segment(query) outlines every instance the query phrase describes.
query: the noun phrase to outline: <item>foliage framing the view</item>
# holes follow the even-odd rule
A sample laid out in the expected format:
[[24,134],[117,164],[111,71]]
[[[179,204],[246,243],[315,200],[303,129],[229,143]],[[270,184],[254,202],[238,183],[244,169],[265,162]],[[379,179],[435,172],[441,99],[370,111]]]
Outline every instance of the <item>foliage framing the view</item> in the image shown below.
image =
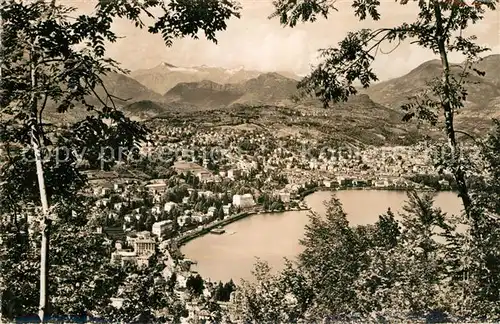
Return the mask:
[[[92,239],[92,228],[87,224],[91,201],[79,195],[86,184],[78,159],[84,148],[90,150],[85,156],[88,166],[110,168],[102,162],[110,158],[97,153],[104,146],[130,148],[144,140],[148,130],[140,124],[125,117],[115,104],[116,99],[106,87],[102,77],[111,72],[127,72],[119,67],[118,62],[106,57],[105,43],[114,43],[119,37],[112,29],[113,20],[125,18],[139,28],[146,28],[151,33],[161,35],[167,46],[172,45],[173,39],[188,36],[197,39],[201,31],[210,41],[217,42],[216,32],[227,28],[226,21],[232,17],[239,17],[239,4],[228,0],[188,1],[131,0],[97,1],[93,14],[76,14],[76,9],[56,1],[42,1],[2,0],[0,7],[1,26],[0,67],[0,116],[1,142],[6,154],[1,166],[1,193],[2,229],[1,278],[2,314],[9,319],[29,313],[36,304],[36,279],[20,274],[30,272],[41,266],[43,279],[47,267],[53,272],[54,280],[49,280],[47,287],[40,287],[40,316],[43,320],[50,309],[57,314],[92,312],[110,303],[109,296],[71,288],[84,286],[94,292],[111,276],[118,275],[107,270],[103,273],[93,274],[104,261],[100,259],[111,251],[101,251],[103,241]],[[73,125],[51,125],[44,116],[49,111],[62,115],[72,109],[87,110],[89,116]],[[28,231],[28,222],[35,214],[43,214],[42,235],[42,263],[33,258],[38,245],[39,229],[34,223]],[[70,259],[56,257],[69,254],[88,259],[81,269],[83,276],[68,273]],[[62,241],[57,238],[69,230],[78,232],[74,242],[68,246],[68,238]],[[69,149],[69,158],[56,164],[55,157],[61,147]],[[54,239],[52,260],[46,265],[49,232]],[[43,300],[47,299],[45,288],[49,290],[52,305],[46,306]],[[111,284],[106,293],[113,293],[119,284]],[[14,259],[23,256],[27,258],[17,266]],[[142,21],[147,17],[152,22],[149,26]],[[104,90],[104,96],[97,93],[98,86]],[[75,295],[70,298],[65,297],[70,291]],[[41,202],[43,208],[41,213],[37,206]],[[76,248],[79,252],[69,251],[70,247]],[[53,218],[58,221],[50,227]],[[59,285],[61,281],[69,286]]]

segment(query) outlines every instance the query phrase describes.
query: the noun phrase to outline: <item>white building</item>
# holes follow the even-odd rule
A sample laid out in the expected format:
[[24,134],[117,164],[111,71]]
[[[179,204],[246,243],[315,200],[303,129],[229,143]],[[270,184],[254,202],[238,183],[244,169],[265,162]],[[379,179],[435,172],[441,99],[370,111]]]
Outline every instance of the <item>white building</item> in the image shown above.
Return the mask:
[[196,222],[201,223],[208,221],[209,217],[210,216],[206,215],[196,214],[198,215],[193,215],[192,214],[191,219]]
[[139,266],[149,266],[149,257],[156,253],[156,244],[155,240],[151,238],[149,232],[139,232],[141,233],[136,233],[135,237],[127,236],[127,243],[135,248],[133,250],[127,249],[123,249],[121,244],[116,244],[117,250],[111,254],[111,262],[120,264],[123,266],[127,264],[135,264]]
[[152,233],[160,238],[164,236],[166,234],[172,231],[173,227],[173,223],[172,220],[163,220],[165,221],[155,222],[152,227]]
[[164,209],[166,212],[170,212],[177,204],[174,202],[167,202],[166,204],[165,202]]
[[378,180],[374,182],[374,186],[377,187],[381,188],[388,187],[389,185],[389,184],[388,180]]
[[233,198],[233,205],[238,206],[242,208],[246,208],[253,207],[255,204],[253,197],[251,194],[245,194],[243,195],[234,195]]
[[210,178],[211,178],[212,174],[210,172],[206,171],[201,171],[197,173],[197,176],[201,182],[206,181]]
[[161,193],[165,192],[167,188],[167,184],[163,183],[154,183],[146,185],[146,187],[149,191],[155,195],[161,194]]
[[280,192],[279,195],[280,200],[284,203],[289,203],[291,197],[289,192]]
[[211,217],[213,217],[215,213],[216,209],[216,207],[212,206],[208,208],[207,215]]

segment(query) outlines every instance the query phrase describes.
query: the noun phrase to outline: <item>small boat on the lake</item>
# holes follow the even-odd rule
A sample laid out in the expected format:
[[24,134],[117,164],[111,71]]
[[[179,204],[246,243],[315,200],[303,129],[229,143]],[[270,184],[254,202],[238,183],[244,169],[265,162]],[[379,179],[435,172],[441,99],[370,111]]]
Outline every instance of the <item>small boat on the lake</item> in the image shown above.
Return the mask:
[[212,229],[210,232],[213,234],[215,234],[220,235],[225,233],[225,230],[222,228],[214,228],[216,229]]

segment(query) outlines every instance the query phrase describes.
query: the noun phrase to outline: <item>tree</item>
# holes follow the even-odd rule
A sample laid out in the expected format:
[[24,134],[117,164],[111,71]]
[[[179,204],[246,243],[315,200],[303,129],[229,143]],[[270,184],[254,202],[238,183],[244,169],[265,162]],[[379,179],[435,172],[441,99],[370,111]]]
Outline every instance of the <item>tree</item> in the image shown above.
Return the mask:
[[448,230],[449,226],[445,221],[445,215],[438,209],[434,208],[432,196],[425,196],[421,197],[414,192],[409,192],[409,199],[402,215],[402,230],[399,244],[393,254],[397,261],[396,269],[400,269],[398,280],[400,289],[393,289],[393,293],[398,292],[399,303],[394,308],[407,317],[427,318],[431,316],[438,316],[437,312],[441,309],[440,298],[440,292],[443,284],[442,280],[446,274],[443,257],[444,251],[442,240],[437,239],[443,231]]
[[145,231],[146,230],[150,232],[153,226],[153,225],[156,221],[155,217],[151,214],[149,214],[146,218],[144,224]]
[[190,195],[189,198],[189,203],[192,204],[193,204],[198,201],[199,197],[198,192],[195,190],[193,190]]
[[[49,281],[48,289],[51,295],[51,301],[50,310],[53,315],[62,316],[72,315],[83,316],[102,313],[109,304],[111,298],[117,291],[119,284],[123,281],[125,274],[122,269],[112,265],[109,261],[110,246],[104,236],[93,232],[91,228],[72,225],[68,223],[55,223],[52,239],[52,249],[50,266],[49,270],[56,279]],[[36,313],[38,300],[36,292],[39,281],[36,272],[39,262],[37,255],[40,249],[40,243],[37,239],[39,232],[23,232],[9,230],[3,238],[2,247],[3,253],[16,253],[16,255],[1,255],[2,277],[6,283],[6,287],[2,289],[2,314],[10,321],[17,317]]]
[[[320,50],[323,61],[305,78],[298,85],[303,95],[313,95],[320,98],[326,108],[332,102],[346,101],[348,97],[357,93],[354,82],[358,80],[365,89],[373,82],[378,80],[371,67],[380,46],[383,42],[401,42],[410,39],[421,47],[431,50],[440,57],[442,68],[441,77],[430,81],[428,89],[410,98],[410,103],[401,106],[406,113],[403,120],[407,121],[415,117],[436,125],[441,114],[444,118],[444,131],[448,140],[449,155],[443,165],[452,171],[467,215],[476,219],[481,216],[475,212],[466,182],[465,167],[459,157],[454,118],[458,111],[463,107],[468,94],[465,85],[471,72],[484,76],[485,73],[474,68],[474,64],[478,59],[479,55],[489,49],[475,44],[475,37],[462,37],[462,31],[483,18],[486,9],[495,10],[496,1],[475,2],[473,6],[464,6],[462,1],[419,0],[415,21],[389,27],[372,30],[368,29],[348,33],[347,37],[339,43],[339,47]],[[293,27],[299,22],[315,21],[318,16],[328,17],[332,10],[336,10],[332,2],[316,0],[306,1],[274,0],[275,11],[270,17],[279,17],[281,24]],[[374,21],[382,18],[378,10],[381,4],[379,0],[354,0],[353,5],[355,16],[362,20],[371,17]],[[467,60],[462,72],[457,75],[452,74],[448,57],[453,51],[463,54]],[[406,5],[409,1],[401,0],[400,5]]]
[[224,219],[225,214],[222,206],[218,207],[220,208],[217,208],[214,214],[214,215],[216,219],[220,219],[220,220]]
[[177,282],[177,275],[174,271],[167,282],[169,292],[173,293]]
[[294,323],[300,320],[304,320],[306,315],[306,310],[309,308],[312,301],[313,291],[310,283],[304,275],[294,267],[290,261],[286,261],[285,269],[281,272],[277,274],[272,274],[271,269],[267,263],[258,259],[253,272],[256,283],[245,281],[239,286],[235,292],[235,305],[239,319],[244,322],[267,323]]
[[219,282],[215,288],[214,291],[214,299],[217,301],[222,301],[224,297],[223,296],[224,291],[224,287],[222,283],[223,282]]
[[187,279],[186,283],[186,287],[190,290],[192,294],[198,297],[202,294],[205,287],[204,286],[204,282],[202,277],[198,274],[195,276],[191,276]]
[[270,209],[274,211],[283,211],[285,208],[283,201],[279,198],[271,204]]
[[118,297],[124,298],[123,305],[118,309],[111,306],[106,309],[105,318],[114,322],[118,321],[128,323],[179,323],[181,317],[185,317],[185,305],[177,298],[176,294],[167,294],[170,283],[162,277],[165,266],[157,255],[150,258],[148,267],[144,267],[133,270],[131,275],[126,278],[121,287]]
[[363,241],[349,225],[346,215],[339,200],[334,197],[326,204],[327,210],[325,217],[314,214],[310,215],[310,222],[306,227],[304,238],[301,242],[305,250],[299,255],[300,267],[311,281],[312,287],[315,294],[314,313],[320,318],[335,316],[339,319],[347,318],[356,312],[357,298],[355,292],[352,287],[362,267],[366,261],[363,256],[365,247]]
[[450,269],[450,293],[449,298],[455,302],[451,306],[455,313],[465,320],[470,319],[478,319],[482,321],[498,321],[500,308],[499,298],[500,284],[500,186],[500,121],[494,120],[495,126],[490,134],[482,144],[481,153],[483,163],[478,166],[478,171],[483,175],[472,191],[472,196],[478,211],[489,216],[474,222],[464,217],[455,217],[454,222],[454,227],[462,230],[446,232],[448,243],[447,250],[447,263]]
[[[38,304],[37,295],[37,284],[39,280],[36,273],[37,267],[30,261],[36,259],[36,249],[32,246],[34,242],[30,240],[28,234],[26,225],[22,231],[14,227],[8,223],[2,227],[0,251],[0,265],[2,270],[1,281],[2,286],[1,297],[1,306],[2,318],[9,320],[13,320],[16,316],[36,313]],[[26,280],[18,280],[23,277]]]
[[229,302],[230,300],[231,295],[236,288],[236,286],[232,280],[232,279],[224,284],[223,285],[220,281],[217,285],[214,290],[214,300],[216,301]]
[[[108,92],[102,76],[112,71],[124,72],[114,60],[105,57],[105,41],[114,42],[118,36],[110,29],[115,18],[127,18],[140,28],[148,27],[148,32],[161,34],[167,45],[171,45],[174,38],[186,36],[197,37],[199,31],[203,30],[207,39],[216,42],[215,33],[226,28],[226,20],[234,16],[238,17],[239,6],[230,1],[197,1],[196,6],[182,1],[171,1],[167,4],[158,0],[138,1],[97,1],[94,14],[71,17],[74,8],[40,0],[26,2],[17,0],[2,0],[0,10],[2,21],[2,34],[0,50],[1,62],[1,94],[0,98],[2,142],[23,148],[35,159],[36,179],[28,178],[32,184],[38,182],[39,200],[42,207],[42,237],[40,270],[40,319],[46,318],[48,251],[48,242],[51,219],[57,199],[48,192],[57,181],[72,189],[77,182],[69,177],[75,169],[73,164],[67,163],[74,168],[68,172],[68,167],[57,171],[52,179],[49,174],[47,164],[42,163],[48,152],[55,154],[63,142],[70,149],[68,154],[73,154],[83,147],[89,148],[90,165],[98,159],[102,167],[107,168],[109,157],[101,153],[97,155],[97,148],[104,144],[111,144],[113,154],[119,146],[129,148],[134,146],[139,140],[143,140],[147,130],[138,123],[133,122],[116,109],[115,98]],[[67,132],[61,132],[61,128],[49,123],[45,113],[49,110],[62,115],[78,105],[93,113],[82,121],[71,126]],[[144,14],[154,21],[149,27],[141,19]],[[12,174],[12,161],[3,169]],[[109,126],[102,119],[110,119],[113,123]],[[153,9],[160,12],[159,17],[152,14]],[[99,95],[98,88],[102,89],[103,95]]]
[[360,312],[367,315],[372,318],[395,318],[399,311],[394,311],[394,301],[398,300],[398,296],[393,296],[393,289],[398,279],[398,259],[395,257],[401,231],[399,222],[395,219],[394,215],[389,209],[386,214],[379,216],[379,220],[373,225],[373,231],[366,236],[369,246],[366,256],[369,260],[368,265],[362,269],[353,287],[357,292]]

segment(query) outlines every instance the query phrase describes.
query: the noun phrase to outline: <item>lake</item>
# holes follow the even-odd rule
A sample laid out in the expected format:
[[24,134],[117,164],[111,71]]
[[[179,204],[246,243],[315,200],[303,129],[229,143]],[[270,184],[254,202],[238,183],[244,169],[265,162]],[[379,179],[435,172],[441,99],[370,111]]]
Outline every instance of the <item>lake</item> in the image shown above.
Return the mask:
[[[253,277],[251,273],[257,257],[268,262],[275,269],[281,269],[284,263],[283,257],[292,259],[302,251],[299,241],[304,233],[305,226],[308,222],[308,211],[291,211],[275,214],[258,214],[243,219],[224,227],[227,233],[220,235],[208,234],[191,241],[181,248],[186,257],[197,262],[193,269],[198,271],[203,277],[214,281],[228,281],[232,279],[236,282],[240,282],[241,278],[249,280]],[[369,190],[347,190],[334,192],[342,203],[351,225],[363,225],[376,222],[379,215],[385,213],[389,206],[394,213],[402,210],[402,206],[407,199],[406,193],[399,191]],[[435,206],[439,207],[448,214],[459,214],[462,208],[461,202],[456,193],[448,192],[439,192],[435,198]],[[314,211],[320,214],[324,214],[326,209],[323,202],[329,200],[333,193],[328,191],[314,192],[305,198],[306,203]]]

